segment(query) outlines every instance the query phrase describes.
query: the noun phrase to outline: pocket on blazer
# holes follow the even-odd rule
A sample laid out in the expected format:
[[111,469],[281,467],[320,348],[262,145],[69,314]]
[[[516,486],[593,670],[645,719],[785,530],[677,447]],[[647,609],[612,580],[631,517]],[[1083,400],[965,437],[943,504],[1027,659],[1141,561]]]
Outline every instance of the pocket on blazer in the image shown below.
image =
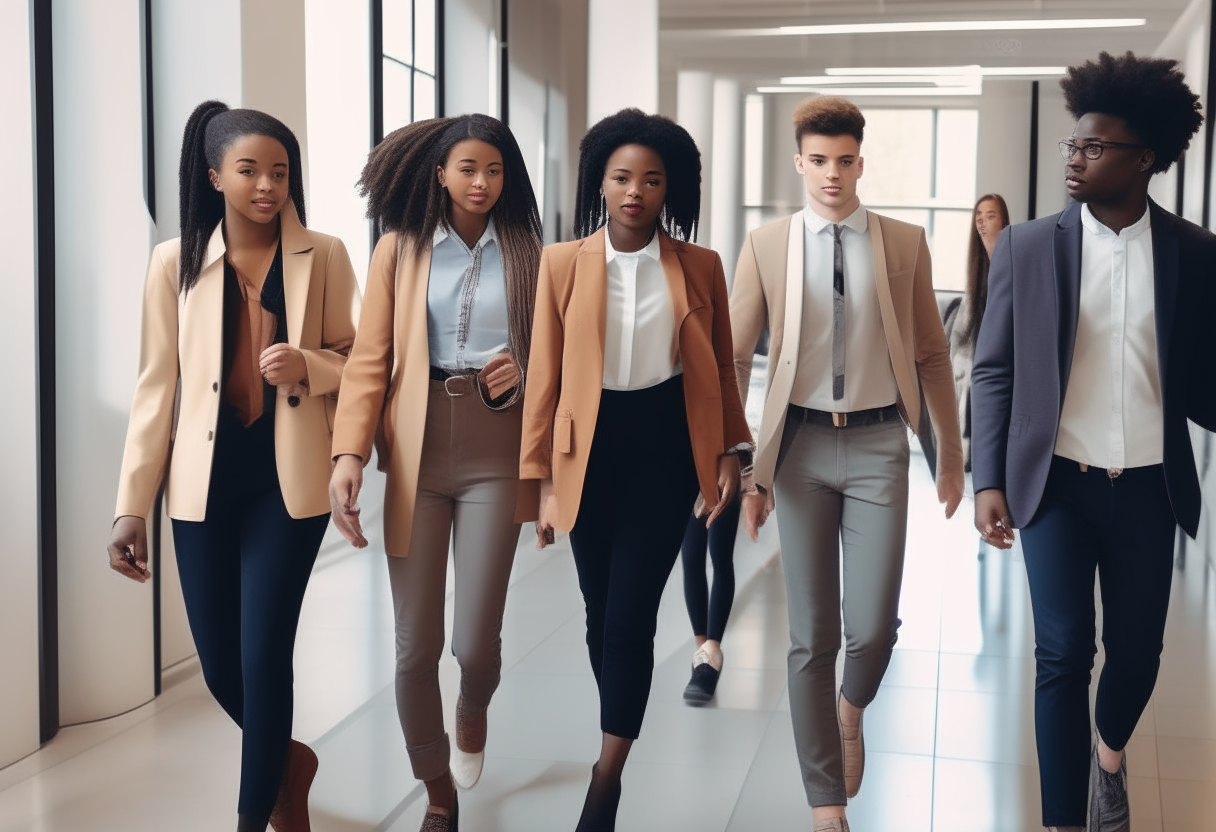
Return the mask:
[[571,453],[573,410],[565,409],[555,415],[553,430],[553,451],[559,453]]

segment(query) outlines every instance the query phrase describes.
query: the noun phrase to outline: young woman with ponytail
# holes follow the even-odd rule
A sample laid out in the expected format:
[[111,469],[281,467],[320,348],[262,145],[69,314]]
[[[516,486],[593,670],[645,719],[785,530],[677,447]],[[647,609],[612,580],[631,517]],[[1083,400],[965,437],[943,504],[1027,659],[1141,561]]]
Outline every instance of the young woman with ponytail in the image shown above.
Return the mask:
[[315,753],[291,738],[294,639],[304,591],[328,522],[329,429],[358,314],[358,292],[348,255],[340,239],[306,229],[299,144],[288,127],[267,114],[210,101],[199,105],[186,124],[180,164],[180,237],[156,246],[151,258],[143,300],[141,366],[130,417],[109,554],[111,567],[139,583],[149,579],[146,522],[164,485],[188,619],[208,688],[243,732],[237,831],[309,832],[307,794],[318,765]]
[[[375,444],[380,468],[387,472],[384,538],[396,614],[396,697],[406,744],[415,776],[426,783],[430,803],[422,827],[427,832],[457,830],[458,810],[454,785],[470,789],[480,777],[487,731],[486,711],[500,678],[502,615],[522,517],[535,508],[521,505],[519,466],[523,384],[527,368],[536,281],[542,243],[538,209],[520,150],[509,129],[496,119],[476,114],[418,122],[391,133],[371,154],[360,181],[369,214],[383,232],[370,263],[366,299],[339,402],[335,427],[330,501],[336,526],[354,546],[366,547],[357,504],[364,468]],[[444,645],[444,605],[449,541],[454,535],[455,597],[454,651],[462,673],[456,716],[456,749],[446,735],[437,669]]]

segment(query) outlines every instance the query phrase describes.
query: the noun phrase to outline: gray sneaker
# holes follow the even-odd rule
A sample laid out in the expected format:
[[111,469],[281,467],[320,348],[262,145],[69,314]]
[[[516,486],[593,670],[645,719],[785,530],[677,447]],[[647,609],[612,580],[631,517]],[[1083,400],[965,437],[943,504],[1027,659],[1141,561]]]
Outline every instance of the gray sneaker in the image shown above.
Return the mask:
[[1120,769],[1117,773],[1109,773],[1102,769],[1098,761],[1097,746],[1095,743],[1092,754],[1089,793],[1090,797],[1088,827],[1089,832],[1130,832],[1130,814],[1127,788],[1126,753],[1124,754]]

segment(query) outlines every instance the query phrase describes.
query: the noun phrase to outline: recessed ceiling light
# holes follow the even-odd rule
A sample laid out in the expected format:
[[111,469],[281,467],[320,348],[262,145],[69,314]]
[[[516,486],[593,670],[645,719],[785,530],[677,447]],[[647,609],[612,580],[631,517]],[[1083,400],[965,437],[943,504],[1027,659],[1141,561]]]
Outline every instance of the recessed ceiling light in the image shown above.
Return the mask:
[[[831,67],[824,70],[826,76],[838,77],[843,80],[860,76],[901,77],[918,78],[928,76],[951,76],[968,77],[977,73],[984,77],[1007,76],[1064,75],[1068,67],[1057,66],[1025,67],[984,67],[972,66],[904,67]],[[798,83],[800,82],[783,78],[781,83]]]
[[[784,35],[880,34],[895,33],[981,31],[1047,30],[1135,27],[1146,25],[1146,18],[1110,18],[1106,19],[1033,19],[1009,20],[933,21],[882,22],[870,23],[795,25],[779,27],[775,32]],[[770,32],[775,30],[753,30]]]
[[982,88],[976,84],[967,86],[931,87],[871,87],[849,86],[832,87],[812,86],[761,86],[757,88],[757,93],[795,93],[810,94],[815,93],[850,97],[865,96],[897,97],[918,96],[974,96],[982,94]]
[[1043,19],[1039,17],[1017,20],[919,21],[797,25],[746,29],[707,28],[664,29],[664,35],[699,37],[807,36],[826,35],[847,35],[987,31],[1061,30],[1138,27],[1147,24],[1144,18]]
[[784,85],[811,86],[881,84],[935,84],[939,86],[964,86],[978,82],[981,76],[977,72],[970,76],[962,75],[914,75],[902,76],[880,75],[832,76],[802,76],[784,77],[779,81]]

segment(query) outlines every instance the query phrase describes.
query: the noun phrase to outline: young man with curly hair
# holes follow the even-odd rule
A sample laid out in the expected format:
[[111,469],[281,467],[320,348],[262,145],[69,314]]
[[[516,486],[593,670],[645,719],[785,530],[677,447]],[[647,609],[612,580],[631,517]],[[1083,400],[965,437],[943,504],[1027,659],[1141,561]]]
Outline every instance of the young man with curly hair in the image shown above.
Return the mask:
[[[1020,527],[1035,626],[1036,650],[1035,716],[1044,826],[1055,829],[1124,832],[1130,828],[1124,749],[1151,695],[1157,675],[1170,592],[1176,526],[1195,536],[1202,503],[1187,421],[1216,429],[1216,367],[1212,360],[1212,263],[1216,261],[1216,236],[1160,208],[1148,196],[1149,181],[1177,161],[1201,123],[1199,102],[1172,61],[1128,54],[1072,66],[1061,82],[1069,111],[1078,120],[1073,135],[1060,141],[1067,189],[1076,202],[1061,213],[1004,230],[992,258],[988,303],[976,350],[972,379],[973,423],[972,452],[977,528],[989,544],[1009,549]],[[1096,694],[1096,738],[1090,734],[1089,686],[1095,653],[1095,571],[1101,590],[1105,659]]]
[[[866,210],[856,192],[864,166],[861,149],[865,120],[858,107],[840,97],[812,97],[794,112],[795,168],[804,180],[808,203],[805,210],[751,232],[740,256],[730,303],[736,370],[742,398],[746,398],[756,343],[766,323],[771,331],[769,377],[752,485],[744,491],[743,516],[752,540],[774,504],[780,512],[779,532],[787,590],[792,644],[788,660],[791,713],[800,764],[815,831],[846,832],[845,802],[859,791],[864,765],[862,714],[877,692],[896,643],[907,520],[909,446],[906,424],[919,429],[922,389],[936,430],[938,497],[951,517],[963,495],[963,458],[948,348],[934,296],[925,230]],[[840,562],[843,543],[845,668],[838,698],[834,665],[841,645]]]

